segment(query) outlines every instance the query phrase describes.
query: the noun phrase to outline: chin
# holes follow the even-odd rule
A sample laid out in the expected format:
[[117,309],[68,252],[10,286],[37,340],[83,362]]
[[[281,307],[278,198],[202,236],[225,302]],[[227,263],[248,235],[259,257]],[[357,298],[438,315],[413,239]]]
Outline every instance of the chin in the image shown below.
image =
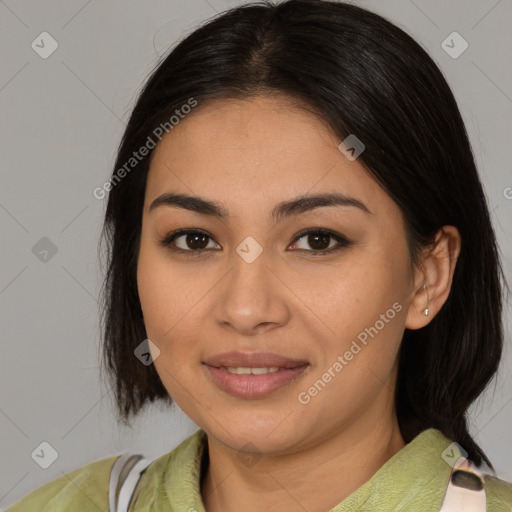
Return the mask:
[[207,433],[221,443],[236,451],[266,454],[275,454],[288,451],[298,444],[305,438],[309,437],[303,430],[304,426],[298,431],[297,422],[289,421],[294,414],[282,414],[277,417],[269,411],[268,413],[260,413],[238,414],[227,422],[211,423],[202,427]]

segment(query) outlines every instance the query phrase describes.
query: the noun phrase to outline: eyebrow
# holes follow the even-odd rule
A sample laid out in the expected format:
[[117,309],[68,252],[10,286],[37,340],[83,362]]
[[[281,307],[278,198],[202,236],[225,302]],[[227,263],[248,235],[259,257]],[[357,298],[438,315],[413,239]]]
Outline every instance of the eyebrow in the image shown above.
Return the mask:
[[[373,214],[364,203],[355,198],[338,193],[324,193],[326,194],[307,195],[279,203],[273,209],[271,214],[275,224],[286,218],[294,215],[298,215],[320,207],[332,207],[337,206],[354,207],[368,214]],[[223,220],[230,216],[229,212],[222,204],[193,195],[170,193],[164,193],[153,201],[149,209],[150,212],[155,209],[162,206],[175,207],[218,218]]]

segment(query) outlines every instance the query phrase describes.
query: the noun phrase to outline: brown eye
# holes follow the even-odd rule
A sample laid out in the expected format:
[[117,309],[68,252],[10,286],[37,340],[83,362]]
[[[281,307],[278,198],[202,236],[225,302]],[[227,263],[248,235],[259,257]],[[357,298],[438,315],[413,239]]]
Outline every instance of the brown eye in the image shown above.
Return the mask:
[[[293,244],[294,248],[303,251],[309,252],[313,255],[320,255],[333,252],[350,245],[350,241],[341,235],[323,228],[315,228],[302,231],[297,235]],[[300,248],[299,241],[304,240],[302,248],[301,246]]]
[[[338,233],[321,228],[315,228],[302,231],[296,236],[293,245],[293,249],[308,252],[313,256],[326,254],[337,251],[346,246],[350,245],[350,241]],[[213,249],[217,250],[221,249],[220,245],[216,243],[211,236],[201,230],[195,229],[181,229],[170,233],[159,243],[172,251],[199,255],[204,251]],[[299,241],[304,240],[306,247],[299,247]]]
[[[185,245],[189,248],[194,250],[198,250],[205,249],[208,244],[208,236],[203,234],[198,234],[194,233],[190,234],[184,235]],[[177,237],[180,238],[182,237]]]
[[174,251],[189,252],[189,253],[200,252],[207,249],[220,248],[219,244],[213,244],[214,245],[209,247],[210,240],[213,243],[213,239],[203,231],[192,229],[188,230],[182,229],[171,233],[162,240],[161,239],[160,244]]
[[323,234],[319,234],[317,235],[309,235],[308,238],[308,244],[314,249],[320,250],[324,250],[328,248],[330,241],[331,236]]

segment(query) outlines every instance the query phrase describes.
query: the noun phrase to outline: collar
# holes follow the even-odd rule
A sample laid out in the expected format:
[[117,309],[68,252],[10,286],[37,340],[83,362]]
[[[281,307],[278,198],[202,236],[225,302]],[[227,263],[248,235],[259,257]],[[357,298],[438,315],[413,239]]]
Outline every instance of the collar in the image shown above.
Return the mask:
[[[377,510],[381,512],[436,510],[440,510],[452,469],[448,463],[443,460],[442,453],[452,443],[439,431],[432,428],[422,432],[392,457],[364,484],[328,512],[364,511]],[[166,465],[161,482],[160,498],[166,498],[165,506],[172,510],[194,510],[198,512],[205,512],[200,493],[201,471],[207,447],[207,437],[205,432],[201,429],[184,441],[166,457]]]

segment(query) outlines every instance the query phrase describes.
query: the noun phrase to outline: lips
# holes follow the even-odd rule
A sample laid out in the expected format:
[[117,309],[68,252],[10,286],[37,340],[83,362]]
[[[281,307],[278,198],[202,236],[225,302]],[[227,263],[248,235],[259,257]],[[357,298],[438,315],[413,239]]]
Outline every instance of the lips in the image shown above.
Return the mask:
[[[212,382],[222,391],[238,398],[251,399],[261,399],[294,382],[303,375],[310,365],[306,360],[293,359],[267,352],[252,353],[228,352],[206,359],[203,363]],[[248,369],[258,369],[253,372]]]
[[203,362],[209,366],[220,368],[236,367],[259,368],[269,368],[273,367],[282,368],[295,368],[305,366],[309,362],[305,360],[293,359],[268,352],[246,353],[235,351],[219,354],[207,359]]

